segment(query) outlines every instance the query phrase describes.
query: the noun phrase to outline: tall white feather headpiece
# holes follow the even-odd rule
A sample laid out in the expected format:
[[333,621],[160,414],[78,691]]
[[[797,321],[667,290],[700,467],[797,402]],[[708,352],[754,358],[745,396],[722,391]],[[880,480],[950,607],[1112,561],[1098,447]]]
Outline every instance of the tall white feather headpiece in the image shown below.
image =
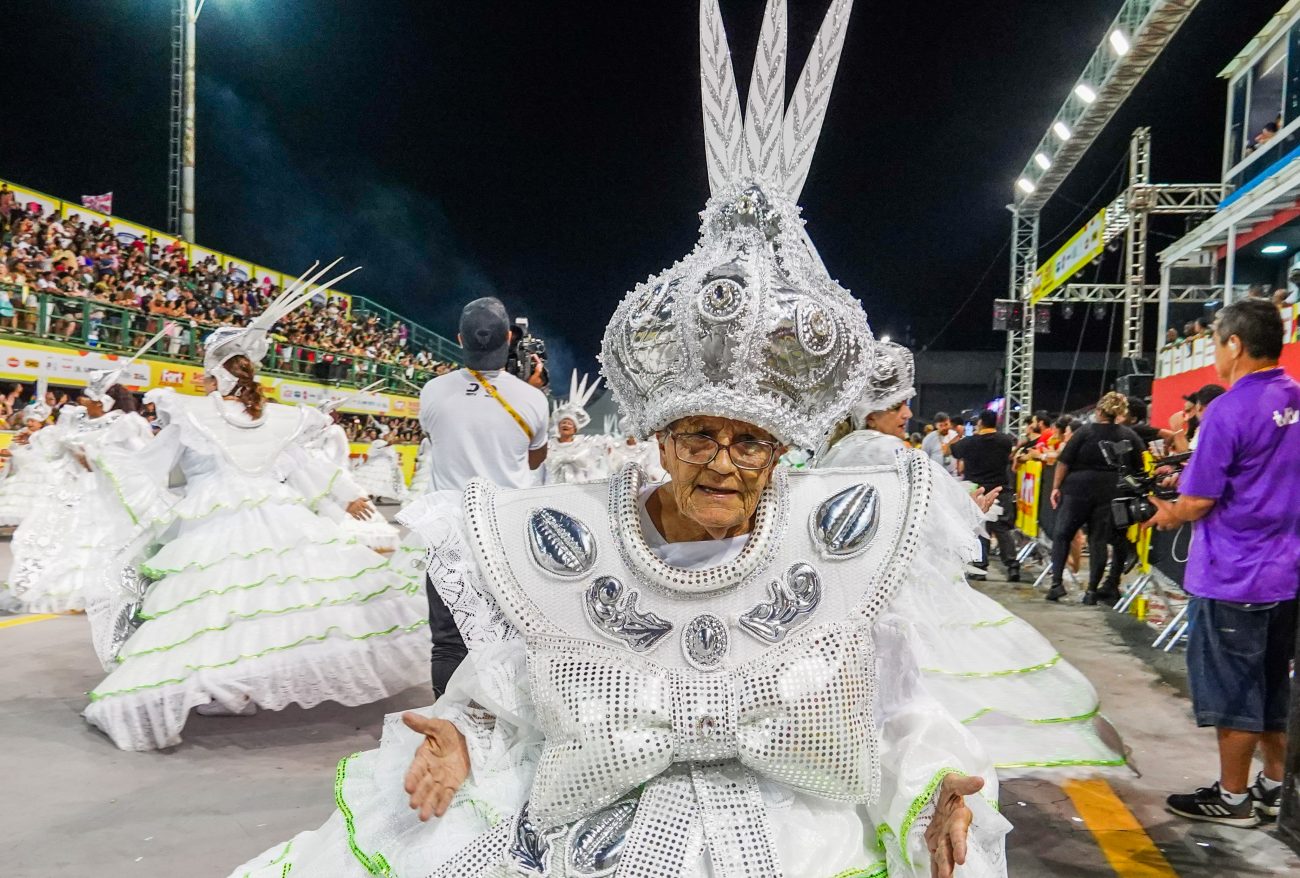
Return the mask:
[[233,356],[244,355],[257,369],[269,349],[268,335],[277,323],[310,300],[322,294],[359,270],[359,266],[316,286],[317,282],[340,262],[341,258],[318,271],[319,261],[315,263],[276,298],[252,321],[244,327],[223,327],[214,331],[205,341],[204,364],[205,372],[217,380],[219,392],[226,394],[234,387],[236,380],[223,366]]
[[119,382],[127,369],[152,348],[176,325],[170,321],[164,323],[162,328],[133,354],[130,358],[113,369],[92,371],[84,394],[87,398],[99,402],[106,411],[112,410],[116,402],[107,390]]
[[585,407],[590,403],[602,381],[598,376],[594,382],[590,382],[590,376],[584,374],[580,377],[576,368],[571,375],[570,391],[568,399],[554,407],[551,420],[552,425],[557,426],[561,420],[567,418],[572,420],[579,432],[590,424],[591,418]]
[[384,385],[387,379],[381,378],[347,395],[325,399],[317,404],[317,408],[322,412],[328,414],[333,412],[342,406]]
[[741,111],[730,53],[717,0],[700,0],[701,90],[710,198],[703,212],[700,239],[694,251],[669,269],[639,285],[622,301],[606,330],[601,357],[605,379],[637,436],[644,437],[687,415],[715,415],[750,422],[799,447],[814,447],[860,398],[870,373],[874,340],[861,305],[831,278],[806,232],[797,204],[822,127],[845,37],[852,0],[832,0],[788,105],[785,100],[787,9],[786,0],[767,0],[745,112]]

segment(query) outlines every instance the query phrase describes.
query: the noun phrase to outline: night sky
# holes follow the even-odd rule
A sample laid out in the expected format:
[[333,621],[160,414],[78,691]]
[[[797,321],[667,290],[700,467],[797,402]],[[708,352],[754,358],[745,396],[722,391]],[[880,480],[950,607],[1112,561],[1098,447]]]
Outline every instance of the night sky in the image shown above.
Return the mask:
[[[636,281],[671,264],[693,246],[707,189],[698,88],[696,0],[574,2],[339,0],[209,0],[199,23],[198,243],[294,273],[318,257],[342,255],[367,267],[349,287],[449,335],[464,300],[492,292],[542,327],[562,360],[590,366],[613,306]],[[1016,175],[1120,5],[1119,0],[1009,0],[958,5],[857,0],[823,136],[802,199],[809,230],[832,274],[863,300],[876,332],[941,349],[999,348],[1003,337],[988,330],[992,298],[1005,295],[1010,194]],[[113,190],[118,215],[159,227],[165,226],[170,0],[25,0],[5,4],[0,176],[64,197]],[[1153,126],[1157,182],[1212,181],[1219,177],[1225,86],[1215,75],[1281,5],[1281,0],[1205,0],[1044,216],[1044,239],[1063,238],[1118,191],[1113,172],[1135,126]],[[760,0],[722,0],[743,100],[761,15]],[[828,1],[790,0],[791,89]],[[1062,320],[1047,346],[1072,350],[1079,332]],[[1087,345],[1105,345],[1105,322],[1096,320]]]

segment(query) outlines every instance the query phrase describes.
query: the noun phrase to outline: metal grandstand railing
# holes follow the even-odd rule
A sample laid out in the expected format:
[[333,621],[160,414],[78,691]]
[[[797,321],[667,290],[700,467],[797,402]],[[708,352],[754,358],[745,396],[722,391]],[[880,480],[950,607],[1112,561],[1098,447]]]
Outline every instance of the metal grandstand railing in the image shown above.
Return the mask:
[[[15,285],[0,284],[0,291],[9,295],[9,308],[0,307],[0,335],[50,344],[115,353],[132,353],[161,328],[167,318],[90,299],[31,292]],[[434,376],[434,371],[277,340],[273,335],[271,349],[261,367],[264,373],[332,385],[360,387],[382,378],[386,383],[378,389],[405,395]],[[179,319],[177,334],[161,340],[150,356],[197,363],[202,361],[202,340],[216,327]],[[460,352],[457,347],[454,358],[445,359],[430,351],[438,362],[457,362]],[[421,348],[414,336],[407,344]]]

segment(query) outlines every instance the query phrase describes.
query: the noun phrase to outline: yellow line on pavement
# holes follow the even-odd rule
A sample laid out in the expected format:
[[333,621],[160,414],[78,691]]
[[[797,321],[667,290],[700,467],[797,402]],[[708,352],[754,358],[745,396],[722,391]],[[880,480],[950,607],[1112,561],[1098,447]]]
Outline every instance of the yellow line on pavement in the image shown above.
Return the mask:
[[0,629],[36,622],[59,618],[58,614],[36,614],[0,621]]
[[1116,874],[1125,878],[1178,878],[1177,874],[1132,813],[1124,804],[1110,785],[1103,779],[1067,780],[1062,786]]

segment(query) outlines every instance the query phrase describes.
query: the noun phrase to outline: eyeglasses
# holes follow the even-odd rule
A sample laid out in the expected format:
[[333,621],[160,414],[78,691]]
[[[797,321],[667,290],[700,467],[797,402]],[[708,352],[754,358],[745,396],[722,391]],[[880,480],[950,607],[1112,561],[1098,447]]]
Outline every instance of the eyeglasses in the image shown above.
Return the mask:
[[681,461],[692,465],[705,466],[711,463],[721,451],[725,450],[734,466],[744,470],[763,470],[772,463],[777,447],[776,443],[762,440],[745,440],[724,445],[708,435],[697,433],[669,433],[673,440],[676,457]]

